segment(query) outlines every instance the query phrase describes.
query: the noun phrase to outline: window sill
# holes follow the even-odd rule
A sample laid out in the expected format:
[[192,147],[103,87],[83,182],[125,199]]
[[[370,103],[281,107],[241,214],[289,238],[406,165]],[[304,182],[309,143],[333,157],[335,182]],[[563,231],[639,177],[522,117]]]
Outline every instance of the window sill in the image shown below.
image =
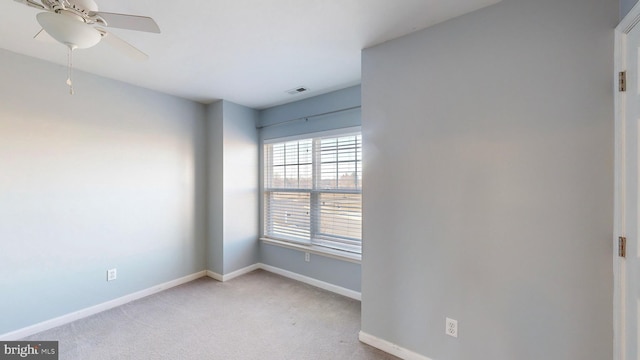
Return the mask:
[[343,251],[312,245],[297,244],[295,243],[262,237],[260,240],[268,244],[274,245],[299,251],[311,253],[344,261],[360,264],[362,258],[360,254],[351,253]]

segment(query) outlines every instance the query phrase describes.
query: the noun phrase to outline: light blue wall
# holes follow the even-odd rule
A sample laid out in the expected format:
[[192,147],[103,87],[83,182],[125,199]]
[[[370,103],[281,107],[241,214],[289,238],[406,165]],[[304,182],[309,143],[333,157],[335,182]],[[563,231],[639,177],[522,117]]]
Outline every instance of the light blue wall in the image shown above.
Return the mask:
[[300,251],[266,243],[261,243],[260,248],[261,262],[278,268],[283,269],[305,276],[316,279],[335,285],[358,292],[361,292],[361,266],[357,264],[315,254],[310,254],[310,261],[306,263],[304,253]]
[[258,111],[227,101],[222,100],[210,105],[208,109],[208,180],[208,208],[209,228],[207,246],[208,269],[220,275],[225,275],[258,262],[258,133],[256,127],[258,116]]
[[223,129],[224,120],[223,109],[223,101],[219,101],[211,104],[207,107],[207,120],[206,124],[207,132],[207,217],[207,239],[206,243],[207,263],[207,269],[219,274],[224,274],[224,234],[223,236],[224,224],[223,217],[224,211],[223,207],[224,199],[224,171],[223,150],[224,146]]
[[639,0],[620,0],[620,19],[624,18],[625,15],[629,13],[629,12],[637,2]]
[[[612,82],[615,25],[618,17],[618,2],[571,0],[504,0],[498,4],[363,51],[363,141],[366,157],[364,197],[364,250],[362,268],[362,331],[433,359],[459,360],[474,359],[512,360],[545,359],[611,359],[613,352],[612,297],[613,293],[612,248],[614,113]],[[460,336],[456,339],[445,335],[445,316],[458,320]]]
[[[259,122],[260,126],[267,126],[260,130],[260,141],[275,138],[324,131],[337,128],[360,126],[361,122],[361,112],[359,108],[305,120],[289,122],[291,120],[299,119],[304,117],[357,107],[361,105],[361,91],[360,86],[356,86],[326,94],[260,111]],[[260,247],[260,261],[265,264],[273,266],[356,291],[360,291],[361,268],[359,264],[314,255],[311,262],[304,262],[304,252],[262,243]],[[259,208],[263,210],[262,197]],[[288,123],[280,125],[274,125],[282,122]],[[366,179],[362,185],[366,187]],[[365,161],[364,167],[368,166]]]
[[[82,309],[200,271],[205,268],[204,241],[206,229],[205,208],[205,107],[200,104],[76,71],[75,75],[76,95],[70,96],[64,81],[66,69],[46,62],[0,50],[0,210],[0,335],[12,331]],[[117,267],[118,280],[106,282],[106,270]]]
[[258,117],[258,111],[227,101],[223,101],[224,124],[223,129],[224,192],[223,207],[224,264],[223,269],[225,274],[247,267],[258,262],[258,244],[259,230],[258,221],[259,207],[258,198],[259,192],[258,165],[258,132],[256,128]]
[[308,121],[294,122],[279,126],[271,126],[279,123],[311,116],[361,106],[361,90],[360,85],[302,100],[266,109],[260,111],[259,116],[259,126],[267,128],[262,129],[260,134],[262,138],[267,139],[277,137],[287,136],[297,131],[304,133],[315,132],[343,126],[356,126],[360,125],[360,120],[359,116],[347,119],[342,119],[343,114],[339,113],[333,114],[326,117],[311,119]]

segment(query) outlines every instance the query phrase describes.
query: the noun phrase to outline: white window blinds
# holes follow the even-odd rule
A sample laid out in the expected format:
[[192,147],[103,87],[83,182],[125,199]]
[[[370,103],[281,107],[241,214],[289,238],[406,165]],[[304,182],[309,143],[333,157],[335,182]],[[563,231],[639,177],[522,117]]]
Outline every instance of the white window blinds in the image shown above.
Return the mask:
[[325,247],[361,254],[362,210],[362,141],[360,133],[326,137],[319,137],[264,145],[264,231],[266,237]]

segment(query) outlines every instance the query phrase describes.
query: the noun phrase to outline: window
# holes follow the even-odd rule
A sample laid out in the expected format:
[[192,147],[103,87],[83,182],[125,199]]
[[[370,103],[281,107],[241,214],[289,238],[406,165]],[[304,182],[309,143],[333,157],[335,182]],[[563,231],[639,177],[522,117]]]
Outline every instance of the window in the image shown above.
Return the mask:
[[268,238],[340,250],[360,254],[361,248],[362,217],[361,213],[362,193],[362,141],[360,133],[343,134],[270,143],[264,144],[264,235]]

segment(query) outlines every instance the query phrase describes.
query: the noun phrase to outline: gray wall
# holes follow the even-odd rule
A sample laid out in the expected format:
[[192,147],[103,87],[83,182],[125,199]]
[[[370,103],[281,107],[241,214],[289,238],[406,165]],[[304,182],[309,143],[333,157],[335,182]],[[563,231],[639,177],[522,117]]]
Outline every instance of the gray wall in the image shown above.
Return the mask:
[[637,2],[639,0],[620,0],[620,19],[622,19],[625,15],[629,13],[629,12]]
[[210,105],[208,109],[208,167],[209,181],[208,208],[209,228],[207,246],[207,265],[209,270],[221,275],[227,274],[258,262],[258,135],[256,127],[258,116],[258,111],[223,100]]
[[[1,50],[0,52],[0,205],[0,334],[69,313],[197,272],[205,269],[204,244],[205,230],[205,142],[204,129],[205,109],[203,105],[76,71],[75,75],[76,95],[70,96],[65,84],[66,68]],[[118,280],[106,282],[106,269],[118,268]]]
[[[361,91],[360,86],[356,86],[307,99],[263,110],[259,113],[259,126],[267,126],[260,130],[261,150],[263,140],[329,130],[339,128],[361,126],[361,112],[359,108],[300,121],[287,122],[287,121],[348,108],[359,107],[361,103]],[[310,262],[304,262],[304,252],[262,243],[260,247],[260,261],[265,264],[273,266],[356,291],[360,292],[361,265],[355,263],[343,261],[332,258],[313,255]],[[260,209],[264,208],[260,198]],[[274,125],[282,122],[288,123],[280,125]]]
[[[364,51],[362,93],[365,166],[364,207],[364,253],[362,267],[362,331],[437,360],[488,359],[606,359],[612,357],[612,251],[611,247],[613,195],[613,94],[612,89],[614,29],[618,16],[618,2],[570,0],[504,0],[499,4]],[[444,330],[446,316],[459,320],[459,338],[446,337]]]

